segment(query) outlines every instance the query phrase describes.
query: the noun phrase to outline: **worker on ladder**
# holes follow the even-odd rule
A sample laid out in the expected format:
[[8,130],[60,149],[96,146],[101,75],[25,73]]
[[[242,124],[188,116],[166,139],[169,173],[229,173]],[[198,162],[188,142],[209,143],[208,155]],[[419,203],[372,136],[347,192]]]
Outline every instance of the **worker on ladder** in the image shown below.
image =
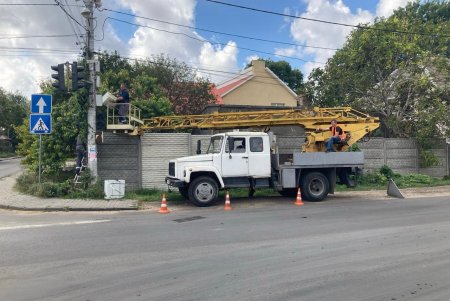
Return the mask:
[[84,140],[80,134],[77,136],[76,143],[76,151],[77,155],[76,166],[76,175],[79,176],[84,166],[83,165],[83,160],[86,154],[86,144],[84,141]]

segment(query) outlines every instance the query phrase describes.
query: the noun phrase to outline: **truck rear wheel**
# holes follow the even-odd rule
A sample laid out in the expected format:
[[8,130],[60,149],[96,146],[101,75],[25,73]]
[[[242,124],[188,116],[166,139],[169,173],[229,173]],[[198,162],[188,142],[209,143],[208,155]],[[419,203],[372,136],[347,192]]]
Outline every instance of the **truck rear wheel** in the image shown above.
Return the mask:
[[317,202],[321,201],[326,198],[329,192],[330,185],[327,177],[323,174],[319,172],[311,172],[302,177],[301,183],[301,187],[302,193],[307,201]]
[[215,203],[217,199],[219,190],[217,182],[213,179],[207,176],[201,176],[196,178],[191,182],[189,186],[188,191],[189,200],[194,204],[201,207],[209,206]]

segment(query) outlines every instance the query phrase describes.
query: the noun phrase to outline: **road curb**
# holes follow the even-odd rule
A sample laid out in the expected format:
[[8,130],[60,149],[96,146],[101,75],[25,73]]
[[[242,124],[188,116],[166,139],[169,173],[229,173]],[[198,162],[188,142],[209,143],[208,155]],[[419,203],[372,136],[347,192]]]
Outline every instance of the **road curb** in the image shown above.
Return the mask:
[[0,158],[0,161],[4,161],[9,160],[18,159],[22,157],[8,157],[6,158]]
[[4,205],[0,204],[0,209],[8,210],[29,211],[55,212],[71,212],[78,211],[82,212],[93,211],[138,211],[139,207],[138,206],[130,208],[131,207],[125,207],[103,208],[97,208],[99,207],[91,208],[84,207],[76,208],[71,208],[70,206],[64,207],[44,207],[46,208],[39,207],[41,208],[33,207],[26,207],[10,205]]

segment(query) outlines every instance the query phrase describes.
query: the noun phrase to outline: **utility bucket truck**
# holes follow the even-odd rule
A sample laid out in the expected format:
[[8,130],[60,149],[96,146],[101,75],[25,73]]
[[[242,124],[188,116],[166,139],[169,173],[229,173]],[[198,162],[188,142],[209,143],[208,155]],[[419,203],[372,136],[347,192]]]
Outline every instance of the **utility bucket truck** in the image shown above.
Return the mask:
[[311,201],[321,201],[330,193],[334,193],[337,177],[344,184],[351,186],[355,185],[349,177],[354,168],[362,168],[364,163],[363,152],[300,152],[289,155],[278,155],[275,136],[262,132],[228,132],[212,136],[206,154],[175,159],[169,162],[169,174],[166,178],[166,183],[171,186],[177,187],[182,195],[198,206],[209,206],[217,200],[219,190],[224,189],[242,187],[248,187],[251,194],[256,188],[271,187],[284,196],[295,196],[299,186],[304,199]]
[[[284,196],[295,196],[299,186],[306,201],[321,201],[330,193],[334,193],[336,181],[354,187],[350,174],[357,168],[362,168],[364,164],[363,152],[346,152],[352,145],[379,127],[379,119],[348,107],[301,109],[289,109],[243,112],[217,113],[197,115],[163,116],[140,120],[139,110],[131,110],[128,117],[129,123],[125,125],[119,123],[114,106],[108,106],[107,128],[114,131],[123,131],[133,134],[140,135],[148,131],[163,131],[193,129],[227,129],[232,130],[276,126],[297,125],[304,128],[306,135],[306,143],[299,147],[299,152],[279,154],[275,136],[262,132],[253,132],[247,131],[222,133],[212,136],[207,153],[169,160],[169,173],[165,180],[168,185],[178,188],[181,194],[198,206],[209,206],[216,201],[220,189],[248,187],[251,195],[257,188],[271,187]],[[336,147],[336,152],[325,153],[325,143],[332,135],[328,129],[332,120],[336,120],[345,134],[345,141]]]

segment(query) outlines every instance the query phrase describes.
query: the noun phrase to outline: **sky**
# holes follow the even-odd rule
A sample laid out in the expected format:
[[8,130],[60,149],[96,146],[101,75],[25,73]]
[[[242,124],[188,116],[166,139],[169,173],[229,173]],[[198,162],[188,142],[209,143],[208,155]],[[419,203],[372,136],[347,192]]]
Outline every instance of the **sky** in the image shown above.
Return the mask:
[[[94,11],[95,23],[95,38],[94,47],[96,51],[116,51],[123,57],[144,59],[161,54],[183,61],[197,70],[199,76],[208,77],[213,83],[220,84],[244,68],[253,59],[261,58],[275,61],[287,60],[293,68],[301,69],[305,79],[314,68],[323,67],[326,62],[344,43],[352,28],[299,19],[228,6],[204,0],[102,0],[102,6]],[[39,83],[50,78],[53,72],[50,66],[80,59],[84,45],[85,21],[81,15],[84,5],[83,0],[0,0],[0,62],[2,69],[0,76],[0,87],[9,92],[18,92],[27,97],[40,92]],[[221,0],[219,1],[262,10],[307,18],[356,25],[362,23],[373,23],[375,18],[389,17],[395,9],[406,6],[407,0]]]

